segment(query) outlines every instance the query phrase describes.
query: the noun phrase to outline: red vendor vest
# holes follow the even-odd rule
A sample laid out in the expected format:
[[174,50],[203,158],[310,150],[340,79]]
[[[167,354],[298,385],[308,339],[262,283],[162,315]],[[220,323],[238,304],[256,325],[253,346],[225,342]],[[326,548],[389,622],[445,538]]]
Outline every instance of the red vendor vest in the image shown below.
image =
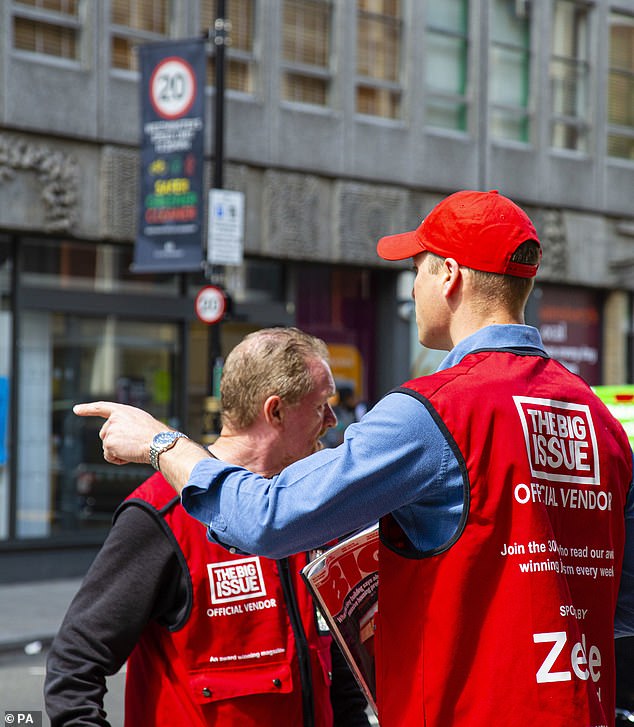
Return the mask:
[[[330,699],[330,636],[318,633],[313,603],[298,572],[307,561],[306,554],[291,556],[287,571],[284,562],[251,556],[233,554],[207,540],[204,526],[186,514],[170,486],[158,472],[132,493],[121,507],[133,505],[145,508],[155,516],[174,546],[184,572],[188,575],[191,595],[189,611],[180,624],[171,630],[155,621],[150,622],[128,660],[125,701],[125,727],[144,725],[159,727],[220,725],[224,727],[277,727],[281,724],[304,726],[302,691],[297,641],[289,612],[298,614],[307,641],[311,684],[303,686],[312,697],[315,727],[332,727],[333,720]],[[284,583],[290,583],[291,596],[285,588]]]
[[500,727],[510,725],[538,725],[542,727],[598,727],[615,725],[614,619],[624,546],[624,505],[632,477],[631,450],[623,429],[583,381],[549,358],[506,351],[479,351],[465,357],[457,366],[407,383],[399,390],[419,398],[441,428],[463,471],[465,505],[460,527],[452,540],[434,552],[414,552],[392,516],[381,519],[377,687],[380,727]]

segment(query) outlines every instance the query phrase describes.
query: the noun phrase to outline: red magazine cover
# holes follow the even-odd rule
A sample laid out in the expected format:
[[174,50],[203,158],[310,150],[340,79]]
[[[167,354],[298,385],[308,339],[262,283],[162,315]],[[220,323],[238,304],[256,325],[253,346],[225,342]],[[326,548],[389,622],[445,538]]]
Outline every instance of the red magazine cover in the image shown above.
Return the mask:
[[374,636],[378,594],[378,525],[374,525],[342,541],[326,551],[302,569],[302,574],[348,663],[375,714],[377,713],[376,702],[374,659]]

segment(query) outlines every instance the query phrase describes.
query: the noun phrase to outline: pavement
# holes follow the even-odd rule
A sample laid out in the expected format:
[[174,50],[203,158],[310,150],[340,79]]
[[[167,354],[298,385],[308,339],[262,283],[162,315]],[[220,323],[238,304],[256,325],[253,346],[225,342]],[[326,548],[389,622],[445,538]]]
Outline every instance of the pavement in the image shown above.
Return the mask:
[[0,584],[0,653],[20,650],[37,651],[49,645],[60,626],[68,606],[81,583],[81,578],[9,584]]
[[[10,584],[0,584],[0,655],[21,652],[36,654],[49,646],[58,630],[69,604],[80,586],[82,579],[77,578]],[[110,683],[106,701],[120,699],[123,692],[122,684],[117,688]],[[378,722],[368,707],[368,714],[372,727],[378,726]],[[122,716],[123,706],[113,701]],[[107,707],[110,715],[113,707]]]

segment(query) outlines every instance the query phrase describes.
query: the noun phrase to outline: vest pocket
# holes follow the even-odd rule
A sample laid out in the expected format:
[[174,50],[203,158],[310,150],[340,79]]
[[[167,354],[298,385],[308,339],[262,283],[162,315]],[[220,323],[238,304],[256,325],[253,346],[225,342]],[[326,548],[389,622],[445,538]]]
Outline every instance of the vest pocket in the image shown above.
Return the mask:
[[191,673],[189,682],[195,701],[200,704],[206,704],[233,698],[258,694],[286,694],[293,691],[293,681],[289,664],[270,664],[266,665],[220,669],[213,668]]

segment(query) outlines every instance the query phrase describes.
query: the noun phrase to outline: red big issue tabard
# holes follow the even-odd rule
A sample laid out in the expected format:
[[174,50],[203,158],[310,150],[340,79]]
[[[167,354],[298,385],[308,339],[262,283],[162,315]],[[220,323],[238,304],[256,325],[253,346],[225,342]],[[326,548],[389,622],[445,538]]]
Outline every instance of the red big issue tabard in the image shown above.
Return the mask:
[[405,550],[390,516],[381,522],[381,534],[377,678],[379,715],[382,727],[467,725],[471,727],[518,724],[545,727],[596,727],[615,724],[613,625],[624,543],[624,504],[631,477],[631,449],[621,427],[583,381],[555,362],[542,356],[488,351],[470,354],[456,367],[407,383],[402,391],[421,399],[435,417],[463,468],[466,507],[458,534],[442,550],[421,554]]
[[[150,622],[128,661],[126,689],[126,725],[134,727],[150,722],[157,727],[177,725],[239,727],[279,727],[281,718],[294,725],[302,725],[302,684],[295,641],[276,560],[232,553],[207,541],[204,526],[189,516],[174,498],[174,491],[158,472],[133,493],[123,506],[137,505],[149,509],[170,539],[175,539],[182,564],[191,579],[192,594],[191,609],[179,628],[170,630],[154,621]],[[332,727],[330,636],[318,633],[313,602],[298,572],[307,562],[306,553],[289,557],[292,583],[298,610],[309,647],[312,687],[316,727]]]

